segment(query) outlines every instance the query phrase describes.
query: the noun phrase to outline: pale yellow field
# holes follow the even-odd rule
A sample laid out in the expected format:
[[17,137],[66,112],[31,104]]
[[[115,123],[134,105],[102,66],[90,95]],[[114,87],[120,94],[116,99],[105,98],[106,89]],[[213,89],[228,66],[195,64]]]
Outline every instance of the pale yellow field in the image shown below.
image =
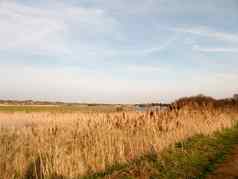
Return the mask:
[[117,162],[123,163],[136,158],[144,154],[152,151],[158,153],[170,145],[197,134],[210,134],[221,129],[233,126],[238,118],[237,113],[231,111],[225,112],[213,109],[202,108],[198,110],[186,109],[177,111],[167,112],[146,113],[138,112],[98,113],[81,113],[77,112],[71,113],[49,113],[45,112],[31,113],[18,112],[12,113],[0,113],[0,178],[5,179],[32,176],[41,178],[35,175],[50,176],[54,175],[72,177],[80,176],[94,172],[101,171]]

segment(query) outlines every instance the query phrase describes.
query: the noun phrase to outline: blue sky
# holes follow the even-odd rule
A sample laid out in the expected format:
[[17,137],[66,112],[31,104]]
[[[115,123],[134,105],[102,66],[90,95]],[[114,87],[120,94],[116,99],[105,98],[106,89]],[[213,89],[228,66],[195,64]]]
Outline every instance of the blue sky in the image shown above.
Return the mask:
[[40,1],[26,0],[0,0],[0,98],[72,101],[82,102],[128,103],[171,101],[179,97],[194,95],[201,93],[219,98],[231,96],[238,91],[238,0],[129,0],[119,0],[115,1],[101,0],[44,0]]

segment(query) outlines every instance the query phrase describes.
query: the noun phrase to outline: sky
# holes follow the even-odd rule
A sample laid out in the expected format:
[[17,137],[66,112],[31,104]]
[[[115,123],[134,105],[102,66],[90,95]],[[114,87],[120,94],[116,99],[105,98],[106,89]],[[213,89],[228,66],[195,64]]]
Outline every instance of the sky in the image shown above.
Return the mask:
[[157,102],[168,102],[184,96],[203,94],[218,98],[231,97],[234,93],[238,93],[238,0],[118,0],[114,1],[102,0],[0,0],[0,99],[14,99],[21,100],[25,99],[59,101],[110,103],[134,103]]

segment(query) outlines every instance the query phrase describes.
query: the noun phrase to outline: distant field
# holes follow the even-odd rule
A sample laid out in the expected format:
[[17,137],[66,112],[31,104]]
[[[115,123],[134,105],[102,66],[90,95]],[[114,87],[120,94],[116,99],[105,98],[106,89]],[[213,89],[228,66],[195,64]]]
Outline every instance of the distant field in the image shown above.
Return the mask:
[[0,112],[58,112],[56,113],[61,112],[65,113],[72,112],[112,112],[127,111],[132,109],[132,106],[128,106],[108,105],[91,105],[93,106],[87,105],[10,105],[0,104]]

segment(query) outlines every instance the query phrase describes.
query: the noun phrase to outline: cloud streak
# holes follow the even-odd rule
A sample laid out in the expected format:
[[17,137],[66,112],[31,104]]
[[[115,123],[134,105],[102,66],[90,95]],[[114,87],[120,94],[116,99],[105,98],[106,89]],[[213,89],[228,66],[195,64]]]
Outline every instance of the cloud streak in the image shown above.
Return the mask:
[[[72,52],[70,37],[72,33],[77,33],[77,38],[83,41],[94,34],[112,34],[118,24],[114,19],[106,15],[103,10],[99,9],[91,8],[75,7],[63,4],[59,4],[52,7],[50,5],[45,8],[32,7],[23,5],[15,2],[4,1],[0,3],[0,44],[0,49],[7,50],[19,50],[27,52],[25,53],[46,54],[71,54]],[[84,43],[80,43],[82,47]]]
[[238,48],[213,48],[215,47],[210,48],[206,47],[202,47],[195,45],[193,48],[193,50],[201,52],[214,52],[229,53],[238,53]]
[[212,30],[207,27],[197,26],[199,27],[188,27],[190,28],[183,27],[179,27],[171,29],[173,30],[173,31],[185,33],[190,34],[206,37],[207,37],[221,41],[233,42],[238,43],[238,34],[234,33],[221,32]]

